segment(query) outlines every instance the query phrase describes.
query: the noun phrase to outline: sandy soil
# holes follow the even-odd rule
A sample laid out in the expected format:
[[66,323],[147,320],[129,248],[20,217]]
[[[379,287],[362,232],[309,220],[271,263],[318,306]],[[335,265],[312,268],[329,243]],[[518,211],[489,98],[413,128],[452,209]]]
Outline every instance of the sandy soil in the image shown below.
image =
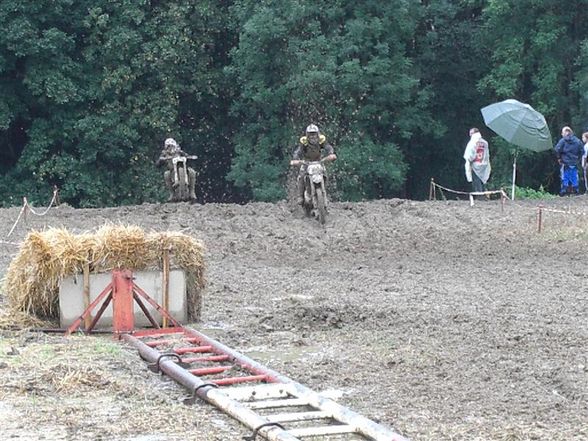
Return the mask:
[[[465,201],[414,202],[399,199],[364,203],[332,203],[325,228],[287,204],[209,205],[170,204],[82,210],[60,205],[43,217],[30,216],[6,239],[20,208],[1,209],[0,272],[4,272],[28,230],[63,226],[75,232],[88,231],[107,222],[134,224],[153,230],[180,230],[201,239],[207,247],[208,280],[201,321],[191,326],[318,391],[330,389],[340,392],[339,402],[415,440],[588,440],[588,371],[587,216],[545,212],[542,234],[537,233],[536,217],[538,201],[508,202],[502,212],[500,202],[478,202],[473,208]],[[249,433],[244,427],[205,403],[187,407],[180,403],[186,392],[167,379],[147,371],[135,351],[108,337],[65,337],[5,329],[0,338],[0,424],[4,439],[81,440],[237,440]],[[588,213],[588,196],[542,201],[547,208]]]

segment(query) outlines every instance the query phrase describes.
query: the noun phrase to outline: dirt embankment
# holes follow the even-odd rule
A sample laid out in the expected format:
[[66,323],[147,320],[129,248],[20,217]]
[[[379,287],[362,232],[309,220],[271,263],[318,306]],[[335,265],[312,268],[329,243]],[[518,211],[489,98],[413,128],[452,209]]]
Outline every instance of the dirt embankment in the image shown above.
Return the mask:
[[[466,202],[419,202],[392,200],[365,203],[332,203],[326,227],[304,217],[287,204],[211,205],[172,204],[80,210],[62,206],[18,224],[10,238],[5,237],[18,216],[19,208],[0,210],[3,238],[0,271],[5,272],[18,243],[31,228],[65,227],[79,234],[109,222],[133,224],[158,231],[181,230],[205,242],[209,283],[204,296],[202,322],[192,326],[316,390],[336,389],[343,394],[339,401],[415,440],[451,439],[456,440],[588,440],[588,296],[586,292],[586,216],[544,212],[544,233],[536,234],[536,202],[507,203],[503,212],[498,202],[481,202],[472,207]],[[72,339],[4,331],[0,343],[0,425],[8,437],[27,439],[77,439],[84,438],[128,440],[237,440],[248,431],[205,404],[186,409],[178,401],[186,392],[166,380],[148,373],[135,353],[105,339],[76,337]],[[588,212],[588,199],[581,197],[543,202],[549,208]]]

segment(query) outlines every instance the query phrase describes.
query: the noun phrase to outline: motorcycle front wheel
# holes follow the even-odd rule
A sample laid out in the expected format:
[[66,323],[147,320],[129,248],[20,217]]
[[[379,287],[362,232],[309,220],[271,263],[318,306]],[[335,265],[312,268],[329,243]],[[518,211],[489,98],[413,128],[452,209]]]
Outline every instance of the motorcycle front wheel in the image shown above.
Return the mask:
[[177,199],[180,201],[186,201],[189,199],[188,188],[186,181],[186,170],[182,167],[178,167],[178,185],[176,190],[177,194]]
[[315,190],[316,193],[317,215],[318,220],[321,225],[325,224],[326,220],[326,206],[325,195],[321,187],[316,187]]

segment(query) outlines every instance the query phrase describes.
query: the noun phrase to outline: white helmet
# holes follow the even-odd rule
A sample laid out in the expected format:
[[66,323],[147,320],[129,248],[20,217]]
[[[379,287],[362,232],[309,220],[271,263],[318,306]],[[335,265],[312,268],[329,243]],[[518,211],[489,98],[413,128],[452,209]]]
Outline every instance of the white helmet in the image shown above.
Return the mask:
[[172,138],[167,138],[164,142],[164,147],[166,148],[171,146],[172,147],[176,148],[178,147],[178,143]]
[[307,134],[312,133],[319,133],[319,127],[314,124],[309,124],[311,125],[307,126],[306,131]]

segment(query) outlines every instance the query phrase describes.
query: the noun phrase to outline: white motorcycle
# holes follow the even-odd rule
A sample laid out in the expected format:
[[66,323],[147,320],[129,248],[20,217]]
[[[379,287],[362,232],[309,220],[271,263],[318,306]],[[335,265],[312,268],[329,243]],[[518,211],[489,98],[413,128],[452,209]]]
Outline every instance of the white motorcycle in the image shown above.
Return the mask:
[[171,173],[171,180],[173,192],[172,201],[190,201],[190,179],[188,171],[187,161],[188,159],[192,160],[197,159],[197,156],[190,155],[186,156],[180,155],[164,158],[163,159],[172,161],[173,169]]
[[327,196],[325,187],[326,173],[325,167],[321,161],[304,161],[306,168],[304,176],[304,182],[305,186],[303,206],[306,215],[315,217],[321,224],[325,224],[327,212]]

